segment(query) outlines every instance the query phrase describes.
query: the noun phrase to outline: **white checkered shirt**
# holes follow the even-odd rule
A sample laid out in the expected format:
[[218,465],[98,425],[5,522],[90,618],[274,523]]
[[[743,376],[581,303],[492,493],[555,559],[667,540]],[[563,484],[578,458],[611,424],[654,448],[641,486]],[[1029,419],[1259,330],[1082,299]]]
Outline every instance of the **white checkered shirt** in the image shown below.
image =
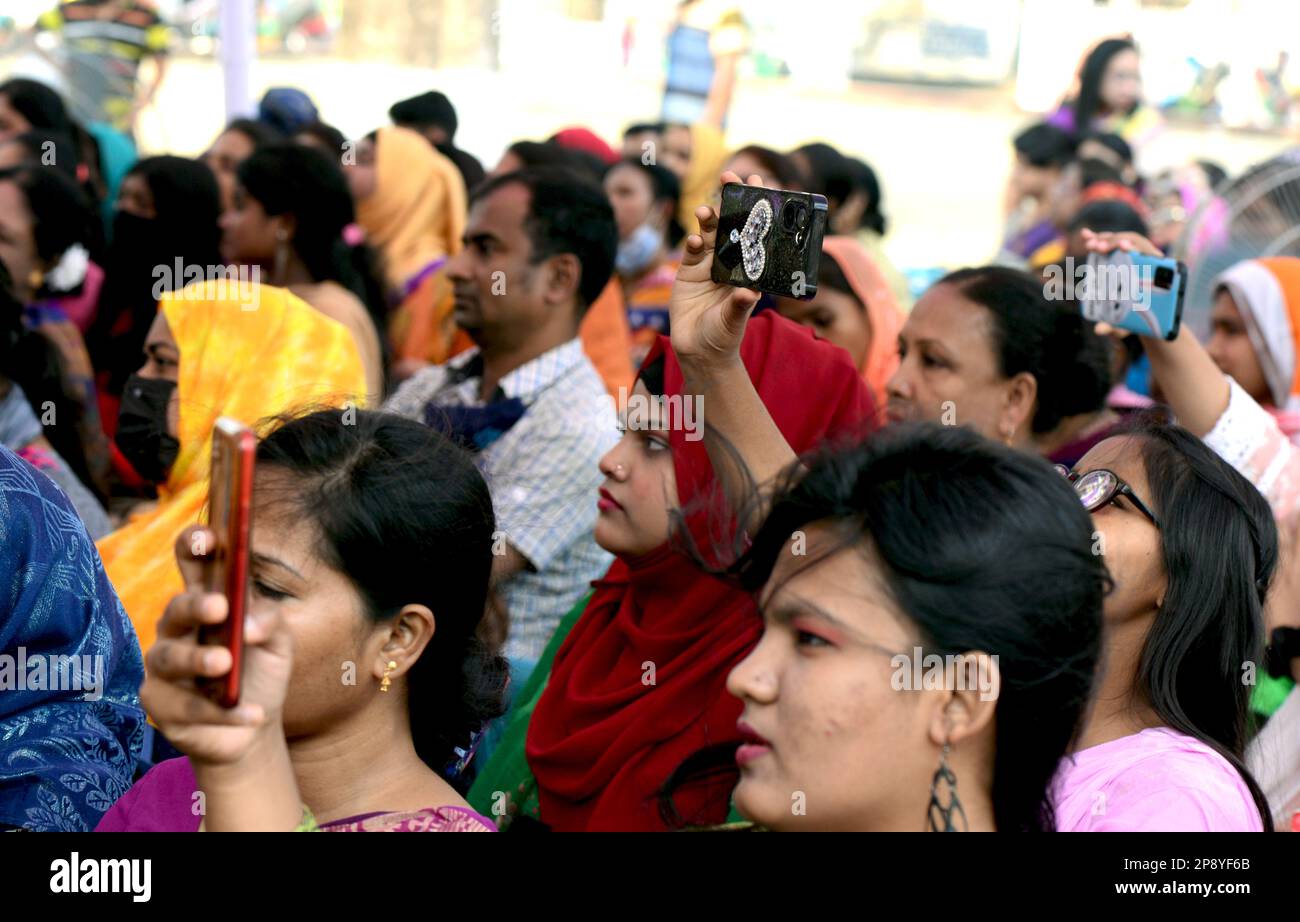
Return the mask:
[[[594,542],[597,492],[603,480],[597,462],[618,440],[616,411],[604,384],[576,338],[511,371],[499,384],[507,398],[518,398],[528,405],[527,413],[475,458],[491,490],[499,533],[526,558],[533,568],[516,574],[499,586],[497,591],[511,618],[505,653],[512,658],[539,659],[558,622],[587,590],[591,581],[604,575],[613,558]],[[386,402],[383,409],[424,422],[425,406],[482,406],[480,376],[462,377],[462,371],[479,353],[476,348],[409,378]]]

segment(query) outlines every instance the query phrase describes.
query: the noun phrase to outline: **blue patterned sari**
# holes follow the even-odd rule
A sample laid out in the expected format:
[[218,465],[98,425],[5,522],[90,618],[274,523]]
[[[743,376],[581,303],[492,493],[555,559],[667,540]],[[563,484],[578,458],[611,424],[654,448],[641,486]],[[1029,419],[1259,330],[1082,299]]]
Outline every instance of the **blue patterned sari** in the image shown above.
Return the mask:
[[144,716],[137,695],[144,671],[137,638],[83,525],[67,499],[47,477],[0,446],[0,827],[48,831],[88,831],[130,786],[144,734]]

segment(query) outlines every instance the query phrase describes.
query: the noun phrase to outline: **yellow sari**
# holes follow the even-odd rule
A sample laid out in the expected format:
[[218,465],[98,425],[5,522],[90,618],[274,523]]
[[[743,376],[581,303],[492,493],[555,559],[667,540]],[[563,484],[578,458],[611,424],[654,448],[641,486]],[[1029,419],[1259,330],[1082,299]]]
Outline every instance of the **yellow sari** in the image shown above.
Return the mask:
[[148,650],[156,636],[156,625],[168,601],[184,588],[172,548],[185,527],[199,520],[207,499],[212,427],[219,416],[229,416],[251,426],[266,417],[306,407],[365,405],[365,374],[352,333],[285,290],[264,285],[257,287],[257,305],[249,311],[238,299],[218,297],[217,284],[208,281],[164,296],[159,304],[179,348],[179,453],[155,505],[97,543],[105,568],[135,628],[142,650]]
[[374,192],[357,204],[357,218],[372,244],[383,254],[388,287],[402,297],[398,308],[390,320],[389,334],[396,359],[420,359],[438,363],[446,360],[454,331],[451,293],[440,267],[412,288],[410,283],[435,260],[459,252],[467,216],[467,196],[463,179],[452,161],[437,151],[424,137],[406,128],[388,127],[379,129],[376,139],[376,183]]

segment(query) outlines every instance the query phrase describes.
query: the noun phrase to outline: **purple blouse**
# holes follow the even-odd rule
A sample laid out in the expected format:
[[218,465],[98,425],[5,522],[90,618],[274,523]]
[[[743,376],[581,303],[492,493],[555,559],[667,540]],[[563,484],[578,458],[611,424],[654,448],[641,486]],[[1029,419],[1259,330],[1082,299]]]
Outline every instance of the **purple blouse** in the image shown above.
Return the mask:
[[[192,768],[186,757],[163,761],[156,765],[110,808],[96,828],[96,832],[198,832],[202,819],[202,800]],[[491,820],[466,807],[443,806],[419,811],[400,813],[377,812],[320,824],[321,830],[329,832],[406,831],[441,832],[495,832],[497,828]]]

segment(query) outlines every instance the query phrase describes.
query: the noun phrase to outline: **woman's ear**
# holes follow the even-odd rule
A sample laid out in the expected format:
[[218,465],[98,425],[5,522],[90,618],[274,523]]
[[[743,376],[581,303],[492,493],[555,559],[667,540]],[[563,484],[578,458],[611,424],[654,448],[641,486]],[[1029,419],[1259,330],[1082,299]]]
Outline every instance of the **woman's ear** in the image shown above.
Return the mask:
[[1028,372],[1020,372],[1011,378],[1006,385],[1004,404],[999,422],[999,434],[1005,441],[1028,437],[1037,404],[1037,380]]
[[997,658],[982,651],[968,651],[954,658],[955,667],[947,672],[946,686],[930,715],[929,728],[930,739],[936,746],[953,745],[977,737],[993,724],[1000,692],[1000,674]]
[[[379,634],[380,645],[372,659],[372,671],[377,679],[381,679],[385,674],[394,679],[407,673],[419,659],[436,632],[436,619],[430,608],[421,604],[408,604],[402,608],[394,619],[383,626]],[[389,662],[397,664],[390,668]]]

